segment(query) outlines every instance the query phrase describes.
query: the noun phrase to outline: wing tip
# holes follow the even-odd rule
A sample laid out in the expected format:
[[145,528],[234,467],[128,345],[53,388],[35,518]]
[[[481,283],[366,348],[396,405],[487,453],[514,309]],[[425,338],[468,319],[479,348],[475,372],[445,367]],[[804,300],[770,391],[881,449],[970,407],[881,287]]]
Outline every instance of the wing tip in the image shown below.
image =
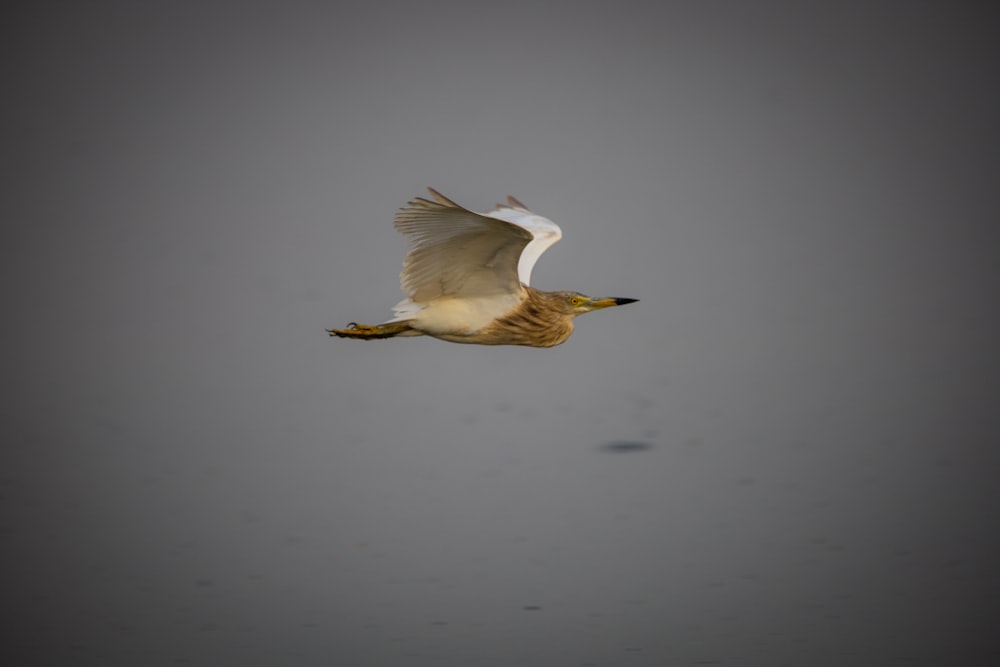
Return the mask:
[[524,210],[528,210],[527,206],[511,195],[507,195],[507,199],[508,203],[511,208],[519,208]]
[[496,210],[509,209],[521,210],[527,212],[531,211],[521,202],[511,195],[507,195],[507,204],[500,203],[496,204]]
[[512,195],[507,195],[507,204],[497,204],[494,210],[499,211],[506,209],[517,211],[523,211],[526,213],[531,213],[527,206],[526,206],[519,201]]
[[[435,207],[447,207],[459,209],[465,209],[461,205],[447,197],[433,187],[427,186],[427,190],[432,198],[417,197],[407,202],[407,206],[400,209],[403,210],[414,207],[422,208]],[[530,212],[526,205],[511,195],[507,195],[507,204],[496,204],[496,209],[518,209],[526,212]]]
[[432,187],[426,186],[428,191],[434,199],[436,201],[441,204],[451,206],[458,207],[457,203],[451,200]]
[[435,209],[448,208],[463,209],[460,205],[448,198],[432,187],[428,186],[427,189],[432,199],[418,196],[408,201],[406,206],[400,208],[400,212],[414,209]]

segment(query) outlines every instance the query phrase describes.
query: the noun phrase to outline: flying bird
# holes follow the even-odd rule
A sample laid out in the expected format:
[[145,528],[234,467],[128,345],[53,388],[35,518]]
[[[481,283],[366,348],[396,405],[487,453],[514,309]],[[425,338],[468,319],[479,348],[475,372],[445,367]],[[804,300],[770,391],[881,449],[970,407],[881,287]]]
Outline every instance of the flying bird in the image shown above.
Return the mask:
[[395,215],[394,227],[409,238],[409,249],[401,276],[401,288],[409,296],[394,307],[394,318],[377,326],[351,323],[345,329],[327,329],[331,336],[366,340],[425,335],[456,343],[550,347],[566,342],[574,328],[573,319],[580,314],[637,301],[629,298],[594,298],[571,291],[546,292],[530,287],[531,270],[542,253],[561,238],[561,230],[555,223],[534,213],[513,197],[492,211],[480,215],[457,204],[430,187],[431,199],[417,197]]

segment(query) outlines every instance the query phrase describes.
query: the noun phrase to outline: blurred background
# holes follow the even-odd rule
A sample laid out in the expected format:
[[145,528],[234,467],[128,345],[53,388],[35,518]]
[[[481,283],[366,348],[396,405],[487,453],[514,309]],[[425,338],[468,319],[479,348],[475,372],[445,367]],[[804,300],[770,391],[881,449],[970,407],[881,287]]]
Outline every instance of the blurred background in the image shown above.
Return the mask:
[[[997,297],[1000,274],[1000,49],[994,16],[978,3],[620,2],[398,2],[314,3],[54,3],[6,9],[2,30],[2,150],[3,442],[0,459],[3,663],[38,665],[993,665],[1000,657],[1000,496],[1000,329]],[[553,349],[460,346],[426,338],[365,342],[327,338],[324,327],[385,320],[400,297],[397,275],[407,246],[391,225],[394,212],[429,185],[477,211],[513,195],[562,226],[565,237],[534,268],[535,287],[641,299],[638,304],[582,317],[568,343]]]

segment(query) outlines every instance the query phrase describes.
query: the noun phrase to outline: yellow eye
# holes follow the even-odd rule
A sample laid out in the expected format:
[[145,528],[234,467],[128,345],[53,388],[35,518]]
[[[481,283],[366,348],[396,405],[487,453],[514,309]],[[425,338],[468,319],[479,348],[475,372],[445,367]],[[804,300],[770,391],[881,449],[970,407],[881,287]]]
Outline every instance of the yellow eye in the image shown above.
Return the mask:
[[576,306],[577,306],[581,305],[582,301],[581,297],[575,296],[570,299],[571,305]]

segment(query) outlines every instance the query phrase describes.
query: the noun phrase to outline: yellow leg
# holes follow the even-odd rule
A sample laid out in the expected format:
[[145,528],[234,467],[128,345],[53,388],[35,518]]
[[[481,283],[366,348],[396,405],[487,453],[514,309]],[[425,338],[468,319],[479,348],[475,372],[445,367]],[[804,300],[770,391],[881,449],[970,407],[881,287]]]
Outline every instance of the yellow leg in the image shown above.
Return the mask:
[[351,322],[346,329],[330,329],[326,330],[329,335],[345,338],[351,338],[369,340],[390,338],[400,334],[410,329],[409,325],[403,322],[374,325],[368,325],[355,323]]

